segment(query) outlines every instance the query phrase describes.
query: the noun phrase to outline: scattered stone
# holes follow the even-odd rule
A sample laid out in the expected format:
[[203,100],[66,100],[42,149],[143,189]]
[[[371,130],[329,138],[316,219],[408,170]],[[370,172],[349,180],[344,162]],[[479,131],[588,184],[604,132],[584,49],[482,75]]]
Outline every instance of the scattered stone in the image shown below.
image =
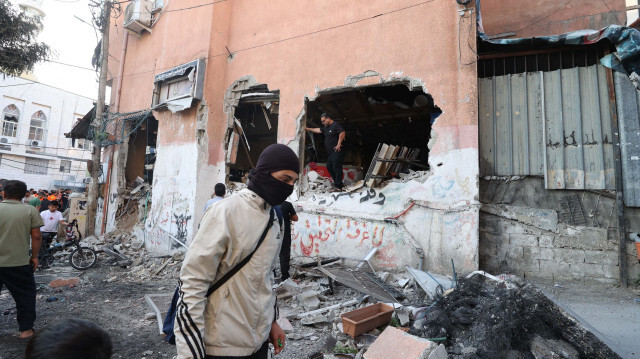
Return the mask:
[[430,353],[437,351],[437,344],[426,339],[414,336],[406,333],[393,327],[389,326],[368,349],[364,354],[364,359],[418,359],[429,358]]
[[304,325],[313,325],[320,324],[328,322],[327,321],[326,317],[322,315],[316,315],[314,316],[308,316],[301,319],[301,323]]
[[561,340],[545,339],[537,335],[531,342],[531,354],[537,359],[576,359],[580,357],[578,351],[572,346],[566,342]]
[[152,320],[156,319],[156,314],[152,312],[148,312],[150,313],[146,313],[144,318],[146,319],[144,320]]
[[136,267],[141,265],[145,262],[144,261],[143,257],[139,257],[134,260],[133,261],[131,265],[132,267]]
[[177,261],[182,261],[184,258],[185,252],[180,252],[182,251],[178,252],[177,252],[172,255],[172,260]]
[[429,354],[428,359],[447,359],[448,355],[445,346],[441,343],[436,349]]
[[320,305],[320,301],[318,297],[316,292],[310,288],[306,288],[302,293],[298,295],[298,300],[303,306],[307,311],[318,309]]
[[401,326],[405,326],[409,324],[410,322],[410,317],[409,312],[408,312],[404,310],[397,310],[396,313],[397,316]]
[[285,333],[289,333],[293,332],[294,328],[290,321],[285,318],[280,317],[277,321],[278,324],[282,329]]
[[50,282],[49,285],[52,288],[56,288],[68,286],[74,286],[78,284],[79,280],[79,278],[75,277],[77,278],[61,279],[57,279]]
[[48,302],[53,302],[58,301],[58,298],[54,296],[50,297],[45,300]]
[[148,350],[142,353],[143,356],[148,356],[153,355],[154,352],[150,350]]

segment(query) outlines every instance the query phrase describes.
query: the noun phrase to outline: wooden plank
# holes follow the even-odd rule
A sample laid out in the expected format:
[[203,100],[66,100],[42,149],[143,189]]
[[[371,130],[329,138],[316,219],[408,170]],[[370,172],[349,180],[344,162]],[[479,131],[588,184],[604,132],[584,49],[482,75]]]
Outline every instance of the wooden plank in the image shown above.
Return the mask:
[[543,76],[544,86],[544,113],[545,125],[544,138],[546,157],[546,171],[545,176],[547,189],[565,189],[564,170],[564,148],[562,100],[562,91],[561,74],[559,70],[551,72],[545,72]]
[[580,89],[582,122],[584,166],[585,172],[585,189],[605,189],[604,162],[604,156],[602,144],[602,130],[600,118],[600,101],[597,69],[596,65],[584,68],[579,68],[580,80]]
[[493,105],[494,91],[493,86],[494,78],[483,78],[479,80],[479,123],[480,171],[481,176],[495,175],[494,142],[494,121],[495,121]]
[[[378,161],[374,157],[372,164],[374,167],[372,172],[371,173],[372,176],[378,175],[379,172],[383,163]],[[378,155],[378,158],[382,159],[386,157],[389,147],[387,144],[382,144],[380,151]],[[367,180],[366,186],[372,188],[375,182],[376,182],[374,178],[370,178],[368,182]]]
[[542,113],[543,93],[541,77],[543,72],[527,73],[527,100],[529,143],[529,174],[543,176],[544,174],[544,162],[545,148],[543,138],[543,117]]
[[601,65],[597,65],[597,69],[599,89],[600,115],[602,134],[602,139],[604,163],[605,189],[610,190],[615,190],[615,172],[614,149],[613,140],[612,121],[609,96],[608,97],[607,74],[608,69]]
[[529,175],[529,160],[530,152],[529,148],[527,98],[526,76],[522,74],[511,75],[511,108],[512,130],[512,150],[513,168],[512,175]]
[[564,131],[564,165],[565,189],[584,189],[584,165],[582,139],[582,129],[580,87],[579,74],[579,68],[561,70],[562,94],[563,127]]
[[511,122],[510,95],[510,76],[499,76],[495,78],[495,95],[494,99],[495,107],[495,134],[494,143],[496,154],[496,175],[512,175],[512,161],[511,157],[512,151],[511,141],[512,137]]

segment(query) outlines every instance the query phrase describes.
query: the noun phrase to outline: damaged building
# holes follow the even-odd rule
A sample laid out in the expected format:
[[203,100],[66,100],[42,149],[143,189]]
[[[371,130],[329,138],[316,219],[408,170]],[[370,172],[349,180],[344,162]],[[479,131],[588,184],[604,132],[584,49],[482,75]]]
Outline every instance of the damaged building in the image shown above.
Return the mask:
[[[334,1],[313,4],[278,1],[260,4],[242,0],[202,5],[192,0],[176,3],[136,0],[125,6],[136,8],[115,20],[110,45],[109,75],[112,97],[107,124],[95,134],[104,146],[102,170],[97,232],[106,232],[123,227],[122,218],[136,217],[127,222],[136,239],[153,252],[165,254],[185,249],[197,231],[204,207],[218,181],[227,184],[229,194],[242,188],[262,149],[273,143],[285,143],[300,156],[301,178],[291,199],[300,215],[292,230],[292,255],[311,257],[347,256],[360,259],[377,248],[371,263],[378,268],[396,269],[408,266],[450,273],[452,262],[461,274],[483,269],[536,277],[563,277],[617,282],[626,259],[628,277],[638,272],[632,249],[624,250],[630,232],[640,231],[635,208],[640,197],[634,190],[634,147],[622,151],[621,171],[616,170],[615,125],[628,128],[629,135],[638,124],[633,85],[626,74],[601,64],[619,49],[608,37],[577,44],[544,42],[508,43],[509,38],[552,35],[588,28],[603,28],[625,18],[623,1],[615,1],[610,10],[599,1],[586,1],[579,9],[556,11],[562,6],[545,0],[523,18],[505,17],[502,1],[474,1],[372,1],[366,7]],[[326,112],[345,128],[345,192],[331,193],[322,136],[305,132],[305,127],[320,127],[320,114]],[[617,192],[625,195],[622,216],[615,200]]]

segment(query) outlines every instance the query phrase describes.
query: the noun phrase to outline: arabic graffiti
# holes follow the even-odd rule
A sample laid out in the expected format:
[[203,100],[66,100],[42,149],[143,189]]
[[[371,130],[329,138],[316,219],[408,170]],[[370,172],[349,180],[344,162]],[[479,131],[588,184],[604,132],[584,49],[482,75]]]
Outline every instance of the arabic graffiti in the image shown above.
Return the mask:
[[306,220],[297,223],[292,229],[292,246],[294,250],[298,244],[303,255],[308,256],[319,254],[323,243],[328,246],[340,243],[354,245],[358,247],[367,246],[379,247],[383,244],[386,227],[384,224],[375,222],[365,222],[344,218],[336,218],[318,215],[317,217],[313,216],[306,216]]

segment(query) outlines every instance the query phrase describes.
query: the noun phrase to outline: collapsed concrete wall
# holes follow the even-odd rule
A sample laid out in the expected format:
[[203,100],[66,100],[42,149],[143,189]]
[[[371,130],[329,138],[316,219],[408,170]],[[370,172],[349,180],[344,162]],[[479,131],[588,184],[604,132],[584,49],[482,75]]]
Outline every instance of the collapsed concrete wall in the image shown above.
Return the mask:
[[[493,273],[512,273],[525,278],[539,278],[547,280],[593,281],[611,283],[618,281],[620,271],[618,222],[614,199],[607,192],[573,191],[552,191],[544,189],[544,178],[528,177],[514,181],[496,180],[481,180],[481,200],[483,204],[480,214],[480,268]],[[633,244],[627,244],[628,278],[636,278],[640,273],[640,269]],[[640,225],[637,215],[638,210],[628,208],[625,227],[632,232],[637,231]]]

